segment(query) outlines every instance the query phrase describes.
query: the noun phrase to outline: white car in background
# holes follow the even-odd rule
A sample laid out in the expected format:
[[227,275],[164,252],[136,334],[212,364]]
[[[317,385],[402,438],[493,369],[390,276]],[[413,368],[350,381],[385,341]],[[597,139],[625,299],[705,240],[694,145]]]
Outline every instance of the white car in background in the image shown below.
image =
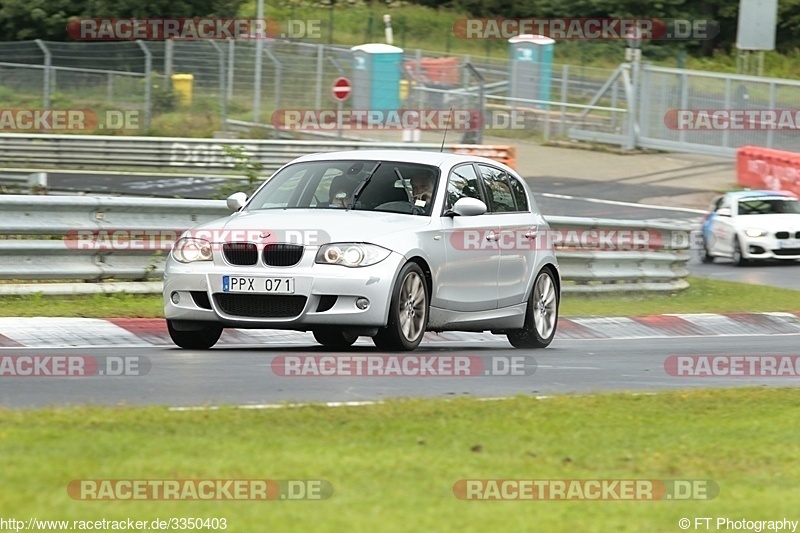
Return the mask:
[[769,259],[792,260],[800,260],[800,200],[788,192],[757,190],[730,192],[720,196],[714,200],[702,226],[703,244],[702,261],[710,264],[717,257],[732,258],[735,264],[742,266],[752,261]]
[[543,348],[550,344],[556,331],[561,282],[558,263],[552,250],[542,245],[549,228],[524,180],[509,167],[485,158],[443,153],[386,150],[327,153],[304,156],[282,167],[249,198],[238,192],[227,200],[233,215],[188,230],[175,244],[166,265],[163,294],[169,335],[179,347],[203,350],[216,344],[224,328],[254,328],[310,331],[321,345],[346,349],[360,336],[368,336],[382,350],[414,350],[426,331],[490,331],[504,335],[517,348]]

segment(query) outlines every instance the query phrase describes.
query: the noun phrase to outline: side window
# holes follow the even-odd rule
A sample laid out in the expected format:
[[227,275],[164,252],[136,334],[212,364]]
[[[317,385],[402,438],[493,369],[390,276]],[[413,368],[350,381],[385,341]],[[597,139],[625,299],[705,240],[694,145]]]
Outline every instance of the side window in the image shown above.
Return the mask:
[[530,211],[528,202],[523,184],[515,177],[507,174],[506,175],[515,200],[518,211],[526,212]]
[[452,170],[448,180],[447,191],[447,195],[445,203],[445,209],[451,209],[458,199],[465,197],[475,198],[485,202],[480,187],[477,175],[472,164],[467,164],[456,167]]
[[508,183],[505,172],[496,168],[483,165],[479,165],[480,172],[489,197],[489,210],[493,212],[513,212],[517,210],[511,188]]

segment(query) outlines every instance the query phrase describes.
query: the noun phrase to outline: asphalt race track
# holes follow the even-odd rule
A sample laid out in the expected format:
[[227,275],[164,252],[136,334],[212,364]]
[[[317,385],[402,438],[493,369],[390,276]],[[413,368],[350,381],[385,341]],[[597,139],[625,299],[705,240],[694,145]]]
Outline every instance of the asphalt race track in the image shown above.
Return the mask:
[[[709,388],[744,386],[798,386],[798,377],[672,377],[665,369],[665,362],[670,355],[771,355],[798,355],[800,335],[771,335],[767,336],[726,336],[653,339],[557,340],[546,350],[515,350],[505,341],[470,343],[462,342],[423,344],[411,357],[436,355],[524,357],[528,375],[516,376],[436,377],[288,377],[276,375],[272,367],[273,358],[292,355],[346,355],[313,346],[286,345],[222,347],[206,351],[196,351],[157,347],[143,348],[106,347],[85,349],[0,349],[0,355],[70,355],[146,357],[152,366],[145,376],[39,377],[0,377],[0,405],[17,408],[75,405],[155,405],[175,407],[228,405],[257,406],[287,402],[359,402],[408,397],[451,398],[465,396],[488,398],[506,397],[518,394],[541,395],[611,391],[649,392],[668,389]],[[350,353],[360,355],[381,354],[367,343],[354,347]]]
[[763,285],[795,290],[800,290],[800,261],[773,261],[750,264],[739,268],[729,259],[719,258],[712,264],[704,264],[700,261],[699,256],[695,255],[688,264],[688,268],[693,276],[725,281],[733,281],[752,284]]

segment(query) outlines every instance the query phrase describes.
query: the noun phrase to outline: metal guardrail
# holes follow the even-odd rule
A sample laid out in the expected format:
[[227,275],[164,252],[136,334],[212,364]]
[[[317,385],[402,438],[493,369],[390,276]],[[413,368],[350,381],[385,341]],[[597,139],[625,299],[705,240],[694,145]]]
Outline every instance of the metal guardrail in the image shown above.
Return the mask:
[[38,187],[43,189],[47,187],[47,173],[43,172],[14,172],[0,171],[0,186],[4,185],[8,185],[20,187]]
[[[136,249],[124,242],[103,250],[81,245],[77,232],[105,232],[110,236],[116,231],[140,232],[140,240],[155,234],[176,236],[193,226],[230,214],[223,200],[140,199],[99,197],[0,195],[0,279],[50,281],[64,280],[98,282],[106,280],[157,281],[161,279],[170,241],[161,244],[159,251]],[[547,217],[553,230],[564,232],[588,230],[643,230],[660,235],[657,251],[617,250],[592,251],[568,249],[557,250],[566,292],[674,291],[688,287],[686,280],[689,242],[687,230],[677,226],[605,219],[565,217]],[[114,283],[113,288],[103,288],[107,283],[84,284],[96,288],[84,290],[75,285],[64,285],[60,291],[49,284],[0,284],[0,294],[107,292],[125,290],[126,283]],[[136,292],[160,292],[160,283],[151,283],[145,287],[131,283]]]
[[[73,244],[70,238],[82,231],[98,232],[120,230],[155,233],[170,230],[178,233],[198,224],[229,214],[224,201],[204,200],[142,199],[102,197],[1,195],[0,199],[0,234],[7,237],[0,240],[0,279],[31,280],[71,280],[98,281],[106,279],[127,280],[161,279],[168,248],[158,253],[148,250],[94,250],[82,247],[76,237]],[[49,239],[7,238],[10,236],[49,236]]]
[[[343,150],[376,149],[402,149],[440,151],[441,145],[437,143],[377,142],[336,140],[260,140],[119,136],[20,134],[0,134],[0,166],[39,169],[94,169],[183,172],[191,168],[194,173],[230,174],[237,160],[225,152],[225,147],[241,147],[251,163],[262,164],[264,173],[271,173],[295,158],[305,154]],[[481,145],[446,144],[444,148],[449,152],[462,153],[466,150],[481,149]]]
[[644,231],[650,236],[658,235],[658,244],[653,250],[597,250],[561,249],[556,251],[564,283],[563,292],[594,293],[637,291],[670,291],[686,289],[689,285],[685,278],[690,274],[686,266],[690,256],[689,250],[693,241],[691,229],[683,226],[635,221],[579,217],[548,216],[547,220],[553,230],[564,232],[600,230],[609,231]]

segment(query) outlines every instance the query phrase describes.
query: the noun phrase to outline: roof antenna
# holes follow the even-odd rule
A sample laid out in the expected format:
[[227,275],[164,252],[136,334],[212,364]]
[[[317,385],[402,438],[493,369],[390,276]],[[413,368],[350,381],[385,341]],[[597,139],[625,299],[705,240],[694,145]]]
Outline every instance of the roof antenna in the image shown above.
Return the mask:
[[443,136],[442,144],[441,145],[440,152],[443,152],[444,147],[447,133],[450,121],[452,117],[453,112],[453,108],[451,107],[449,111],[448,119]]

